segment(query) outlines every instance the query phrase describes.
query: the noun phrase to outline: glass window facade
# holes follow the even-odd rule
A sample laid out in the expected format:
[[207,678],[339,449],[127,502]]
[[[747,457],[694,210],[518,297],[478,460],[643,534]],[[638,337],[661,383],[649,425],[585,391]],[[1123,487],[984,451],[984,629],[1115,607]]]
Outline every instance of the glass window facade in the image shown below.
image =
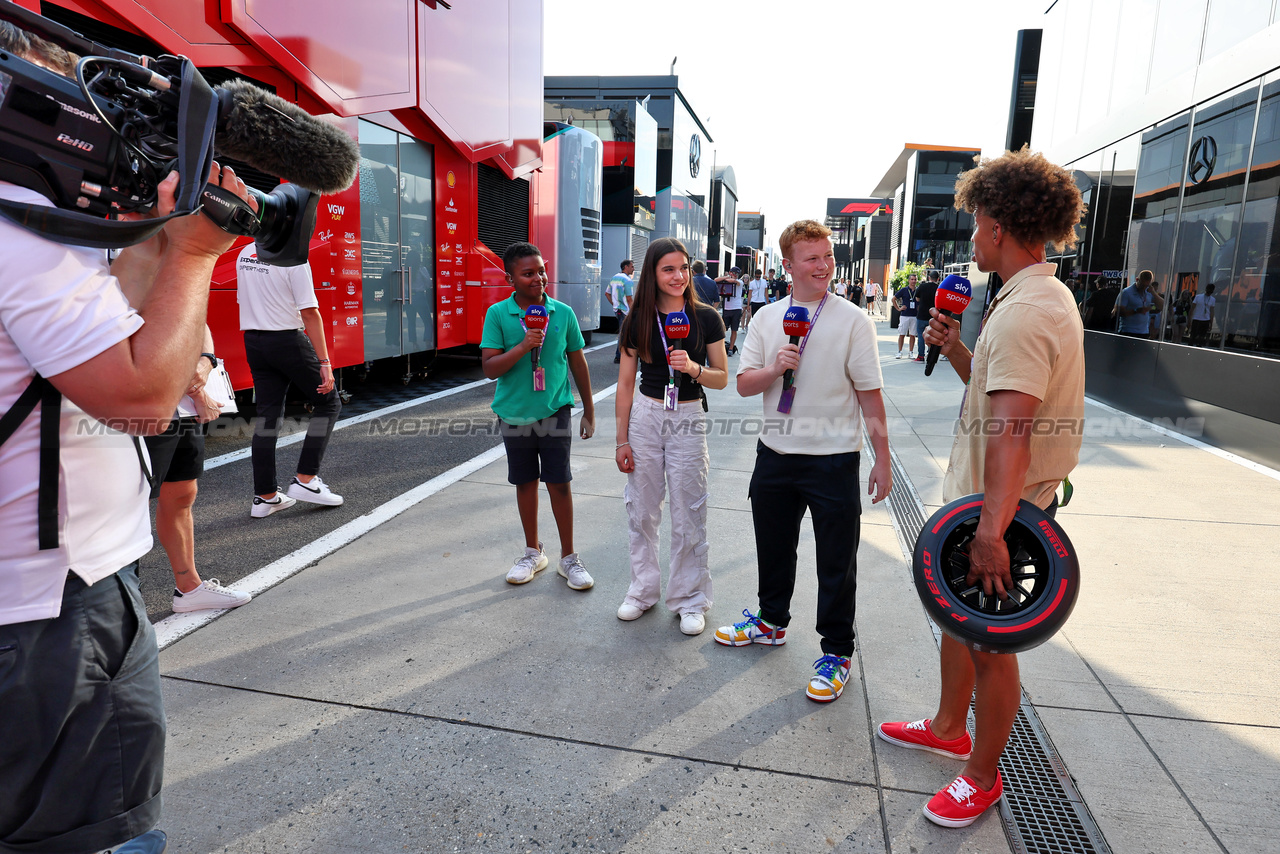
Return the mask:
[[1144,270],[1152,271],[1157,295],[1149,336],[1155,341],[1280,357],[1280,72],[1271,73],[1071,164],[1089,207],[1076,250],[1051,255],[1081,303],[1086,329],[1114,333],[1117,324],[1112,312],[1117,294]]
[[921,151],[915,157],[915,191],[905,216],[910,229],[906,261],[921,263],[931,260],[934,268],[941,269],[960,260],[968,261],[972,254],[973,219],[971,215],[954,207],[954,193],[956,181],[960,173],[973,167],[973,152],[943,152]]

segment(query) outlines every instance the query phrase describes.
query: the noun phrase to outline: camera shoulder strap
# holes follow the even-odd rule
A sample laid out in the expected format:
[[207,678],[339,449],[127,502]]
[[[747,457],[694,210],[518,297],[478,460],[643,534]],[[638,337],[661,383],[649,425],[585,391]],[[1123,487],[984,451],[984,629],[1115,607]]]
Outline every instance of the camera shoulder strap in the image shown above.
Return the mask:
[[[57,548],[59,543],[58,530],[58,496],[61,413],[62,396],[56,387],[43,376],[36,374],[11,408],[0,419],[0,446],[8,440],[39,404],[40,408],[40,423],[37,504],[38,534],[38,549],[45,550]],[[131,436],[143,474],[152,490],[156,484],[156,479],[149,467],[139,437]]]
[[176,212],[165,217],[136,221],[109,220],[74,211],[0,199],[0,216],[27,230],[59,243],[82,246],[97,249],[119,249],[142,242],[156,235],[170,218],[187,214]]

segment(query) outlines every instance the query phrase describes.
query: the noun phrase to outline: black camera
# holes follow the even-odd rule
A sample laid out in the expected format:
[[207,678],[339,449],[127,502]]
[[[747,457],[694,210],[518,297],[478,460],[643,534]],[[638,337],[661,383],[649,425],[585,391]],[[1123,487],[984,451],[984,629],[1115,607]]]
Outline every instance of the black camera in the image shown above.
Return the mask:
[[[0,201],[0,215],[58,242],[113,249],[138,243],[157,233],[169,217],[134,221],[109,219],[121,213],[144,213],[156,207],[159,182],[174,168],[181,174],[174,217],[201,210],[228,233],[254,237],[260,260],[285,267],[305,263],[321,192],[334,192],[349,186],[358,168],[358,147],[345,133],[312,117],[300,108],[239,80],[213,90],[186,57],[164,56],[154,59],[107,48],[7,0],[0,0],[0,18],[82,55],[72,79],[8,51],[0,51],[0,179],[37,191],[51,200],[55,208]],[[205,182],[217,142],[218,151],[289,181],[266,194],[255,191],[257,212],[237,196]]]

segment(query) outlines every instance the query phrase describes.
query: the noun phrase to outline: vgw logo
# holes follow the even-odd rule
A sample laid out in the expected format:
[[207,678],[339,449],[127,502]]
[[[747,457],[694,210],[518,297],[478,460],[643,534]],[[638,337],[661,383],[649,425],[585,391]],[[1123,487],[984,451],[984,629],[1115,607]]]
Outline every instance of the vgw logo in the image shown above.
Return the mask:
[[329,203],[327,208],[331,216],[335,219],[341,219],[345,211],[345,206]]

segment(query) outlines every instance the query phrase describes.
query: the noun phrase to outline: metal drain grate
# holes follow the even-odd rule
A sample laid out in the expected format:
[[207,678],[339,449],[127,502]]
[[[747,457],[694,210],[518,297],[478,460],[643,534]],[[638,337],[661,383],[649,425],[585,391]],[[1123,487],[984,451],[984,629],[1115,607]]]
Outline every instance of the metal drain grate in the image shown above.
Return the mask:
[[[1017,854],[1110,854],[1110,849],[1025,694],[1008,742],[1000,763],[1000,769],[1004,784],[1004,796],[1000,804],[1001,819],[1013,851]],[[910,555],[926,519],[923,505],[898,457],[891,452],[892,488],[889,498],[891,513],[906,554]],[[863,452],[874,462],[874,452],[866,445]],[[935,639],[940,642],[941,632],[934,624]],[[971,710],[970,731],[974,728]]]

